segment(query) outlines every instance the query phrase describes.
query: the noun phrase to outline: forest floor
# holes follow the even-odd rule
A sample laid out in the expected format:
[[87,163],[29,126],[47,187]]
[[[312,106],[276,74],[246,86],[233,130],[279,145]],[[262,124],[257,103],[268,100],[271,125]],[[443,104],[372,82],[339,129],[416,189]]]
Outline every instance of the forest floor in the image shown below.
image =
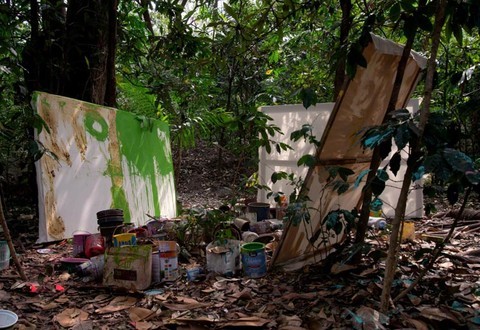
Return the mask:
[[[368,233],[369,252],[357,266],[338,261],[348,257],[348,249],[334,260],[287,273],[280,270],[269,270],[262,278],[249,278],[240,274],[228,277],[204,273],[192,282],[186,277],[186,269],[195,265],[205,270],[205,254],[192,252],[179,257],[180,277],[175,281],[152,284],[148,289],[136,292],[110,287],[72,271],[62,260],[72,256],[72,241],[68,240],[46,244],[35,244],[35,221],[25,214],[14,228],[16,248],[28,280],[23,282],[12,265],[0,273],[0,308],[14,312],[20,317],[14,329],[247,329],[278,329],[291,330],[314,329],[474,329],[480,328],[480,220],[477,203],[469,204],[465,219],[461,220],[450,243],[446,245],[441,256],[419,285],[405,297],[395,302],[388,314],[379,313],[379,302],[389,236],[389,226],[384,230],[371,229]],[[178,198],[184,209],[194,207],[218,207],[235,194],[237,184],[242,180],[235,159],[224,159],[222,169],[217,168],[217,148],[204,145],[184,155],[177,184]],[[412,283],[425,264],[425,255],[447,234],[456,212],[445,212],[416,221],[416,234],[401,245],[399,264],[392,292],[392,298]],[[440,209],[445,210],[443,200],[432,200]],[[267,265],[271,257],[271,250],[267,249]]]

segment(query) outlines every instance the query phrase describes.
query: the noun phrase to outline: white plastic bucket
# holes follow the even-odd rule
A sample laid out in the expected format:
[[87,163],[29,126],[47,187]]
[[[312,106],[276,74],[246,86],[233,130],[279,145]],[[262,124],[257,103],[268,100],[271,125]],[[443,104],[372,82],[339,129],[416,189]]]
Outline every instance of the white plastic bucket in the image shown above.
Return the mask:
[[0,241],[0,270],[3,270],[9,267],[10,256],[10,252],[8,244],[6,241]]

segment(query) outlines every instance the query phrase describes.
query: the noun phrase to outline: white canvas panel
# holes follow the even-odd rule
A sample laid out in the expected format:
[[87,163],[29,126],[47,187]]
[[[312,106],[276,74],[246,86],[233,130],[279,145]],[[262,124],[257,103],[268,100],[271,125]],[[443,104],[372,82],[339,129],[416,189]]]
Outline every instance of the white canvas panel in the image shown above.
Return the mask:
[[[315,146],[302,140],[296,142],[290,141],[290,134],[301,128],[304,123],[312,125],[313,132],[317,140],[321,139],[333,107],[335,103],[322,103],[305,109],[302,104],[270,106],[261,107],[260,110],[272,118],[271,124],[278,126],[283,134],[276,134],[272,140],[289,144],[294,150],[283,151],[279,154],[273,150],[269,155],[264,148],[260,148],[259,178],[260,184],[268,186],[275,192],[281,191],[288,196],[294,191],[288,180],[280,180],[275,183],[271,182],[271,174],[282,171],[289,173],[294,173],[296,177],[305,178],[309,168],[304,166],[298,167],[296,162],[305,154],[315,154]],[[401,152],[402,160],[400,169],[396,177],[388,170],[391,180],[387,183],[387,187],[380,197],[384,204],[382,211],[386,217],[393,218],[403,180],[397,178],[402,178],[406,168],[406,159],[408,155],[406,150]],[[418,182],[414,182],[411,187],[405,214],[406,218],[421,218],[423,214],[423,193]],[[262,202],[269,202],[273,207],[275,203],[274,198],[267,199],[267,190],[258,190],[257,199]],[[412,112],[416,112],[419,108],[419,99],[414,99],[409,101],[407,108]],[[381,168],[388,164],[389,157],[381,163]],[[394,144],[391,155],[397,150]]]
[[72,99],[44,93],[37,93],[34,98],[37,113],[42,117],[48,128],[36,133],[37,140],[58,159],[45,155],[36,163],[39,206],[39,242],[51,241],[71,237],[75,231],[98,232],[96,212],[112,208],[123,209],[125,221],[141,226],[151,219],[145,215],[176,217],[176,197],[170,146],[168,125],[162,122],[152,120],[149,127],[142,126],[143,122],[138,120],[133,114]]

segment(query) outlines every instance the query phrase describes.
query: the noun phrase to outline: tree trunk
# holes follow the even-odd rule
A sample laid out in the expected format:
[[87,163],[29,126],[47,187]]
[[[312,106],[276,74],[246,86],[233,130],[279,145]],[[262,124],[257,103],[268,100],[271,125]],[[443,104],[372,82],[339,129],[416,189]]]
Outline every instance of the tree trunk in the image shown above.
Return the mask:
[[114,106],[116,98],[115,65],[116,36],[117,32],[117,0],[102,1],[98,0],[69,0],[66,12],[63,2],[52,0],[46,1],[40,13],[37,0],[31,0],[30,22],[32,29],[31,39],[26,45],[23,55],[23,62],[25,69],[25,78],[27,86],[30,92],[38,90],[70,97],[103,105]]
[[403,220],[410,186],[415,164],[420,154],[421,148],[421,142],[428,119],[430,110],[430,104],[433,87],[433,80],[436,67],[436,58],[440,41],[441,31],[445,21],[445,16],[446,0],[440,0],[435,14],[435,23],[432,37],[431,55],[428,61],[424,94],[424,98],[420,112],[420,119],[418,127],[418,135],[417,142],[412,147],[412,153],[413,161],[409,161],[407,167],[398,202],[395,212],[395,216],[392,225],[392,231],[390,237],[390,243],[387,257],[381,301],[380,307],[382,312],[387,312],[390,305],[390,296],[398,259],[398,255],[400,228]]
[[[110,35],[116,31],[116,1],[112,0],[107,1],[89,0],[70,0],[67,15],[67,43],[66,47],[67,71],[66,86],[64,95],[78,99],[103,105],[107,99],[109,104],[114,103],[115,97],[107,94],[107,86],[114,75],[111,71],[114,64],[115,40],[116,35]],[[112,88],[110,84],[108,93],[112,93]]]
[[105,101],[104,104],[108,106],[115,107],[116,105],[116,78],[115,63],[116,55],[117,21],[117,14],[118,0],[109,0],[109,6],[108,10],[109,14],[108,27],[108,49],[106,74],[107,78],[106,85]]
[[352,5],[350,0],[341,0],[340,3],[342,11],[342,17],[340,29],[340,43],[339,47],[340,51],[340,55],[338,59],[335,73],[334,86],[334,101],[336,100],[341,89],[345,81],[346,53],[347,53],[348,37],[351,27],[352,23],[352,19],[351,15]]

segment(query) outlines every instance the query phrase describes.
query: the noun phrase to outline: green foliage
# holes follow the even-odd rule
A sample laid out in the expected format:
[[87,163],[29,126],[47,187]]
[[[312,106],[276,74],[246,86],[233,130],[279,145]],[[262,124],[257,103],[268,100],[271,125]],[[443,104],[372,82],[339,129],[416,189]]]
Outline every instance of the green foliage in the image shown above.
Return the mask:
[[[300,1],[229,1],[219,4],[215,2],[193,1],[184,6],[169,0],[141,2],[120,0],[118,10],[118,41],[116,58],[119,108],[135,113],[146,129],[150,127],[151,118],[169,122],[175,147],[184,148],[192,146],[200,138],[218,144],[221,148],[257,164],[259,146],[270,152],[281,152],[292,148],[287,144],[274,142],[273,136],[281,133],[257,107],[264,105],[301,102],[308,109],[317,103],[333,100],[334,71],[345,60],[347,74],[352,78],[358,68],[368,65],[362,53],[369,40],[369,32],[375,32],[401,43],[410,35],[417,33],[416,50],[426,52],[423,36],[432,31],[432,19],[437,1],[427,1],[424,6],[413,0],[378,2],[352,2],[351,26],[346,43],[339,43],[341,13],[339,1],[310,2]],[[480,101],[479,54],[473,50],[478,41],[479,5],[473,1],[450,1],[448,5],[446,27],[439,61],[438,90],[434,92],[434,109],[422,143],[426,154],[415,159],[414,179],[425,173],[433,170],[436,178],[448,185],[458,179],[462,186],[478,185],[478,166],[468,169],[469,160],[450,150],[458,150],[471,159],[479,158],[478,114]],[[25,81],[22,56],[32,31],[30,1],[8,1],[0,5],[0,144],[2,168],[16,168],[17,160],[23,165],[49,152],[33,140],[31,132],[32,127],[48,132],[48,127],[28,110],[32,81]],[[380,148],[381,158],[389,157],[393,140],[399,149],[417,141],[416,122],[404,108],[391,113],[389,124],[363,130],[362,144],[366,148]],[[53,83],[68,70],[49,53],[38,59]],[[45,26],[54,21],[42,16],[54,9],[46,3],[42,7],[39,33],[60,49],[64,41]],[[311,127],[305,125],[291,136],[293,141],[305,140],[319,148],[320,142],[312,133]],[[348,189],[348,173],[338,169],[330,183],[340,194]],[[388,166],[396,177],[399,170],[401,158],[398,151],[392,155]],[[299,179],[279,175],[277,179],[291,180],[296,189],[292,200],[301,201]],[[298,161],[299,166],[316,166],[316,159],[307,154]],[[379,193],[386,182],[381,171],[375,178],[375,192]],[[94,33],[102,27],[94,21],[87,21],[85,26],[96,27]],[[366,173],[362,173],[354,183],[358,186]],[[62,2],[58,5],[67,10],[69,4]]]

